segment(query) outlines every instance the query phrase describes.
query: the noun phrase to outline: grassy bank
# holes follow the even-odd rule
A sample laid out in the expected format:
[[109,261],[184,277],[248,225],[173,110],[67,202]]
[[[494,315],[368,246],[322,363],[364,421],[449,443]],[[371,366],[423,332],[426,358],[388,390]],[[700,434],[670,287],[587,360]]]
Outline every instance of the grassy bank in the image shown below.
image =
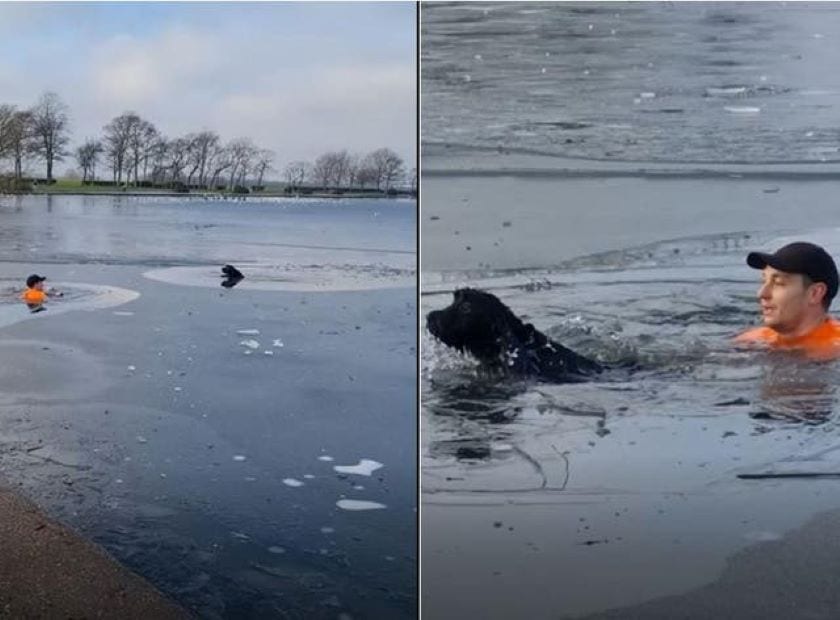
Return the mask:
[[281,187],[269,187],[265,190],[245,194],[228,190],[202,190],[196,189],[178,192],[170,189],[126,186],[120,187],[104,185],[92,185],[82,184],[81,180],[59,179],[53,184],[34,184],[30,192],[20,192],[25,194],[46,195],[87,195],[140,196],[144,195],[157,196],[195,196],[225,198],[253,198],[257,197],[276,198],[301,197],[324,198],[380,198],[413,197],[409,192],[402,192],[391,194],[374,190],[342,192],[309,190],[305,189],[299,192],[286,193]]

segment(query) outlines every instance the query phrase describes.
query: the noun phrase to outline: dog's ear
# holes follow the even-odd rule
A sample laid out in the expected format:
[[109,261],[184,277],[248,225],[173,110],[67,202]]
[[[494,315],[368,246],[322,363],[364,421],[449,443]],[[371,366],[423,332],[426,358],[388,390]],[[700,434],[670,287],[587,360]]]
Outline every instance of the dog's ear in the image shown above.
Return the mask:
[[527,322],[524,326],[525,333],[524,338],[527,343],[532,345],[541,346],[545,344],[548,340],[548,338],[531,324]]

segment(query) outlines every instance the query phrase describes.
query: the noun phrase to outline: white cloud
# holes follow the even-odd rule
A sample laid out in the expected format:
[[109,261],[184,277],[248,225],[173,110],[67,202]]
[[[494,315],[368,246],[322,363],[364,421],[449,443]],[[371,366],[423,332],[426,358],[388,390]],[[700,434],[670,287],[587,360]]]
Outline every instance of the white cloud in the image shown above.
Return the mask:
[[153,38],[142,40],[129,36],[117,36],[105,42],[94,54],[95,61],[91,69],[92,78],[97,96],[101,101],[125,108],[140,108],[168,95],[174,95],[186,86],[199,83],[211,74],[217,59],[215,52],[218,48],[208,35],[179,28],[165,31]]

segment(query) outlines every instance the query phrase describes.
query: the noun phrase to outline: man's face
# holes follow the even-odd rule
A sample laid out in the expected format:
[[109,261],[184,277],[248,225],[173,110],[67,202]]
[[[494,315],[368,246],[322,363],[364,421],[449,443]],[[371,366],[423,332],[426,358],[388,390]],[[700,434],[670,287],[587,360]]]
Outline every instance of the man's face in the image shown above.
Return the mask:
[[44,287],[44,281],[40,281],[36,283],[35,283],[32,288],[37,290],[41,290],[42,291]]
[[758,292],[764,324],[780,333],[794,332],[817,304],[821,307],[821,295],[813,289],[817,286],[825,286],[820,283],[813,283],[807,284],[804,275],[783,272],[768,266],[763,269],[762,284]]

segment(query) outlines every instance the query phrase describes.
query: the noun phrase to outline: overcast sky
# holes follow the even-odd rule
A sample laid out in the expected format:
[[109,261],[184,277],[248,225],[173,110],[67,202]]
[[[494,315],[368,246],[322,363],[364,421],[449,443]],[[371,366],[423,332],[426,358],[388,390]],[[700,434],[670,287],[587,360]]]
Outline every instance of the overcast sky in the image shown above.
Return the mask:
[[[385,145],[396,150],[412,168],[416,163],[416,35],[414,3],[128,3],[0,3],[0,102],[29,108],[43,91],[54,90],[70,107],[73,147],[88,137],[101,137],[103,124],[129,109],[154,123],[168,138],[203,129],[216,130],[224,140],[242,136],[251,137],[260,147],[275,150],[278,169],[294,159],[312,160],[325,151],[343,149],[363,153]],[[57,167],[61,171],[75,164],[70,159]]]

